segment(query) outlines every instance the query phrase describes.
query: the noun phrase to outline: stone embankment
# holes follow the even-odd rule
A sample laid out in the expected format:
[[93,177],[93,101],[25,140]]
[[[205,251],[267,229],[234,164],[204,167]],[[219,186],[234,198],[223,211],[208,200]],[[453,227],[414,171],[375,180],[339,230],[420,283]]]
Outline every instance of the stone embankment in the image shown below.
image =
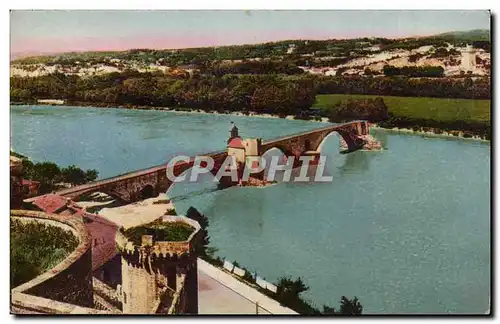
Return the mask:
[[[360,135],[359,137],[363,139],[364,143],[362,147],[360,149],[364,150],[375,151],[383,150],[383,148],[381,142],[371,135],[367,134],[369,135]],[[348,146],[344,139],[341,136],[340,141],[340,146],[342,150],[348,150]]]
[[382,150],[383,148],[381,142],[371,135],[367,134],[369,135],[364,135],[360,136],[365,142],[362,148],[364,150]]
[[268,181],[265,179],[261,179],[253,177],[249,177],[248,181],[244,182],[241,183],[240,186],[245,187],[262,187],[269,186],[277,182],[273,181]]

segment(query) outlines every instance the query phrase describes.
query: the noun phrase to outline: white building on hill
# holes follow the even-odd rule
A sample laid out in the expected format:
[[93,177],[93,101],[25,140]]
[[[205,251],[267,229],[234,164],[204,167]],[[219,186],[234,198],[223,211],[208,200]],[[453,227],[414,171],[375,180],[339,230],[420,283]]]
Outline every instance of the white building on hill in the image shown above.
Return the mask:
[[462,52],[461,69],[461,70],[468,71],[473,71],[476,64],[476,53],[474,49],[473,49],[471,45],[467,45],[465,51]]

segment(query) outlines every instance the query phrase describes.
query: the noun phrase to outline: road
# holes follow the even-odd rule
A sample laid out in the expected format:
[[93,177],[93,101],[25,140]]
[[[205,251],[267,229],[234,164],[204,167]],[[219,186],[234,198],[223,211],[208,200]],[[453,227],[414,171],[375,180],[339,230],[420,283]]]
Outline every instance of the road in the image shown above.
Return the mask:
[[276,301],[261,293],[255,289],[243,283],[229,274],[198,258],[198,274],[199,314],[230,314],[234,315],[238,314],[255,315],[257,311],[256,303],[258,303],[258,313],[264,315],[275,314],[298,315],[294,311],[281,305]]

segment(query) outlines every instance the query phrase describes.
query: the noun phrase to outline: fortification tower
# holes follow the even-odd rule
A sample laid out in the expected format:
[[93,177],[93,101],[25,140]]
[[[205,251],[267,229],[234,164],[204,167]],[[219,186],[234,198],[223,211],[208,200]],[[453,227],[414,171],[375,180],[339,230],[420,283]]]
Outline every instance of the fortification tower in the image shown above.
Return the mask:
[[[152,235],[141,235],[139,244],[136,237],[129,237],[128,232],[118,233],[116,237],[117,245],[121,252],[122,274],[122,287],[121,296],[124,314],[172,314],[183,313],[198,314],[197,263],[197,250],[200,238],[200,225],[195,221],[183,216],[164,216],[160,220],[138,227],[151,228],[164,228],[174,225],[183,225],[192,229],[187,239],[180,241],[160,241]],[[172,231],[171,227],[168,231]]]

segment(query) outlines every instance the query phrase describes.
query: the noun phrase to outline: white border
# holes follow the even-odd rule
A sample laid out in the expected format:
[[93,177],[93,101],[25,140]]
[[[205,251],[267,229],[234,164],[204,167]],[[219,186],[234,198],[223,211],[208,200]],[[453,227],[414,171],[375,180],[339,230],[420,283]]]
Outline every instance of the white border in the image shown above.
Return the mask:
[[368,0],[346,1],[331,1],[311,0],[307,1],[299,0],[276,1],[260,0],[244,0],[240,1],[222,0],[212,0],[208,2],[203,0],[169,1],[161,2],[149,0],[138,1],[130,0],[115,1],[107,0],[95,0],[72,2],[61,0],[52,0],[40,2],[28,0],[18,0],[11,3],[10,9],[208,9],[212,10],[219,9],[236,9],[240,10],[261,9],[346,9],[362,10],[371,9],[377,10],[386,9],[420,9],[424,10],[435,9],[443,9],[447,10],[454,9],[487,9],[495,7],[495,1],[491,0],[480,0],[472,1],[456,0],[452,1],[442,0],[400,1],[372,1]]
[[[38,1],[34,0],[1,1],[0,24],[2,31],[2,63],[1,67],[3,76],[1,90],[3,106],[0,110],[0,128],[3,140],[1,141],[3,156],[0,169],[2,182],[2,194],[4,206],[8,206],[9,202],[9,177],[7,166],[7,151],[10,137],[9,118],[9,86],[7,76],[9,72],[9,16],[8,9],[248,9],[379,9],[458,9],[492,9],[493,14],[499,14],[500,1],[496,0],[452,0],[440,0],[396,1],[392,0],[378,1],[365,0],[349,1],[334,1],[294,0],[280,1],[258,0],[230,1],[217,0],[205,1],[201,0],[195,1],[178,1],[124,0],[117,1],[105,0],[90,0],[74,2],[63,0]],[[2,235],[3,259],[4,265],[1,269],[2,279],[0,289],[0,305],[2,305],[1,319],[10,322],[14,320],[13,316],[9,315],[9,284],[7,280],[9,276],[9,269],[7,265],[9,253],[9,243],[8,208],[5,207],[5,213],[2,218],[4,235]],[[134,321],[180,321],[174,318],[134,318],[124,317]],[[498,38],[494,32],[494,54],[498,53]],[[75,324],[86,320],[82,318],[72,318]],[[105,318],[91,318],[92,321],[103,322]],[[440,319],[421,318],[428,322],[434,322]],[[36,320],[54,321],[53,317]],[[495,56],[494,68],[494,77],[496,77],[496,58]],[[494,200],[499,201],[499,194],[495,192]],[[497,220],[494,233],[499,233]],[[495,113],[495,121],[498,126],[498,113]],[[498,313],[498,303],[495,298],[495,309]],[[302,319],[306,322],[312,321],[314,319]],[[211,318],[212,321],[218,321],[218,318]],[[339,322],[347,319],[334,319]],[[472,319],[477,322],[483,319]],[[69,320],[62,317],[62,321]],[[495,256],[499,253],[497,248]]]

